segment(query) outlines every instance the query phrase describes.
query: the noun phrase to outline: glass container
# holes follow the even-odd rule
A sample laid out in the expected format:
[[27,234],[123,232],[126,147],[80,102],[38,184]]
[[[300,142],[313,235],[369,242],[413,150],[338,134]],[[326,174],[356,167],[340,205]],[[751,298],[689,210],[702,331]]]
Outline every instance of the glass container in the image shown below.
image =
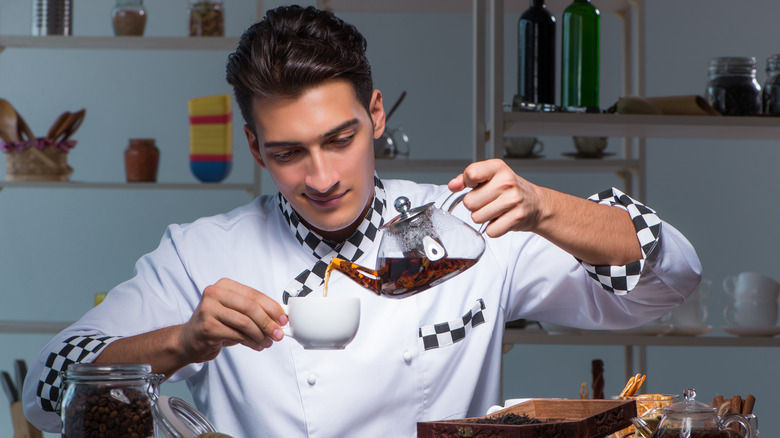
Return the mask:
[[71,365],[62,374],[62,382],[63,393],[61,401],[62,438],[78,438],[96,436],[138,436],[144,438],[155,437],[152,407],[158,393],[160,383],[164,376],[151,373],[151,364],[108,364],[76,363]]
[[760,114],[762,103],[761,88],[756,79],[756,59],[752,57],[718,57],[710,60],[709,69],[709,79],[706,92],[706,97],[710,104],[724,116],[746,116]]
[[189,36],[205,36],[220,37],[224,36],[224,12],[222,0],[190,0],[188,9],[189,21]]
[[521,16],[518,21],[518,94],[523,102],[555,104],[555,19],[545,6],[544,0],[530,0],[530,6]]
[[591,4],[590,0],[574,0],[564,11],[562,19],[562,54],[561,77],[561,107],[599,107],[599,58],[600,36],[600,15],[598,9]]
[[116,36],[142,36],[144,32],[147,19],[147,15],[146,10],[143,4],[143,0],[116,0],[116,3],[111,12],[113,30]]
[[766,68],[766,78],[764,86],[762,90],[763,113],[767,115],[780,115],[780,54],[768,56]]

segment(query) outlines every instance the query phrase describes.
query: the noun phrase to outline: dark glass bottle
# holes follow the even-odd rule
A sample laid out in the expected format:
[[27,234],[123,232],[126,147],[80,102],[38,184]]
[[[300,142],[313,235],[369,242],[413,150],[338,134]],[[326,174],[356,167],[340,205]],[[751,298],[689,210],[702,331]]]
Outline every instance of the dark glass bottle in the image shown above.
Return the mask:
[[780,54],[775,54],[768,57],[766,68],[766,75],[765,84],[762,90],[763,96],[763,113],[766,115],[771,115],[775,116],[780,115]]
[[575,0],[565,9],[562,20],[562,55],[561,78],[561,107],[599,107],[599,72],[600,16],[598,9],[591,4],[590,0]]
[[524,102],[555,104],[555,18],[548,12],[543,0],[530,0],[530,6],[521,16],[518,22],[518,94]]

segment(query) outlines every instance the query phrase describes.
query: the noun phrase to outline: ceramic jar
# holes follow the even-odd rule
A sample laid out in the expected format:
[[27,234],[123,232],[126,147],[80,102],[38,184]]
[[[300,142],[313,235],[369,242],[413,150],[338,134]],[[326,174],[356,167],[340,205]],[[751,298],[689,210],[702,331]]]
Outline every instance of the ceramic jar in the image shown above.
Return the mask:
[[130,139],[129,144],[125,152],[125,166],[127,182],[156,182],[159,163],[159,151],[155,144],[155,139]]

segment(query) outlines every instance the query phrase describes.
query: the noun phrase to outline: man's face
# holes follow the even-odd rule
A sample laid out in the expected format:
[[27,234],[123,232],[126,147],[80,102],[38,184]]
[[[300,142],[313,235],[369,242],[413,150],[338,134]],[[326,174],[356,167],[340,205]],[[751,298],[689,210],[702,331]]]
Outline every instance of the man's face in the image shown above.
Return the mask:
[[302,220],[324,237],[334,240],[344,240],[353,232],[373,196],[374,157],[372,141],[383,133],[385,118],[381,94],[378,90],[374,91],[370,106],[371,114],[360,104],[352,87],[347,81],[335,80],[308,90],[298,98],[282,99],[255,98],[253,105],[256,133],[244,126],[251,152],[261,167],[268,170],[276,185]]

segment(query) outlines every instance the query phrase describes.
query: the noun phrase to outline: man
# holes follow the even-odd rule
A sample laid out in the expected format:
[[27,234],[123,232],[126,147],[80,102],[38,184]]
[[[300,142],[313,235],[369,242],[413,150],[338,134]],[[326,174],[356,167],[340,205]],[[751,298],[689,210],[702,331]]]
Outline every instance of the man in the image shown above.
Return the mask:
[[[273,177],[280,195],[262,197],[229,213],[169,227],[158,248],[138,261],[135,276],[110,292],[105,301],[47,344],[32,369],[25,393],[25,412],[36,425],[52,432],[59,428],[56,406],[60,383],[56,373],[69,363],[63,352],[76,350],[82,362],[143,362],[172,380],[186,379],[196,405],[221,431],[236,437],[341,436],[415,436],[417,422],[480,415],[499,398],[502,328],[508,319],[531,318],[586,328],[624,328],[650,321],[683,301],[700,281],[700,266],[694,250],[679,232],[656,217],[654,212],[613,189],[588,202],[529,183],[498,159],[471,164],[446,187],[375,178],[372,141],[383,133],[386,121],[381,92],[373,88],[364,39],[355,28],[316,8],[281,7],[249,29],[228,61],[227,77],[246,122],[245,132],[253,157]],[[373,267],[381,234],[375,230],[396,215],[387,205],[401,195],[409,198],[413,206],[442,201],[452,192],[470,188],[461,218],[475,227],[487,222],[487,249],[478,263],[461,275],[423,293],[397,301],[373,295],[343,276],[331,276],[330,293],[361,298],[361,324],[357,336],[344,350],[310,351],[281,333],[288,320],[280,305],[290,296],[322,293],[322,269],[335,254]],[[446,321],[451,331],[433,330]]]

